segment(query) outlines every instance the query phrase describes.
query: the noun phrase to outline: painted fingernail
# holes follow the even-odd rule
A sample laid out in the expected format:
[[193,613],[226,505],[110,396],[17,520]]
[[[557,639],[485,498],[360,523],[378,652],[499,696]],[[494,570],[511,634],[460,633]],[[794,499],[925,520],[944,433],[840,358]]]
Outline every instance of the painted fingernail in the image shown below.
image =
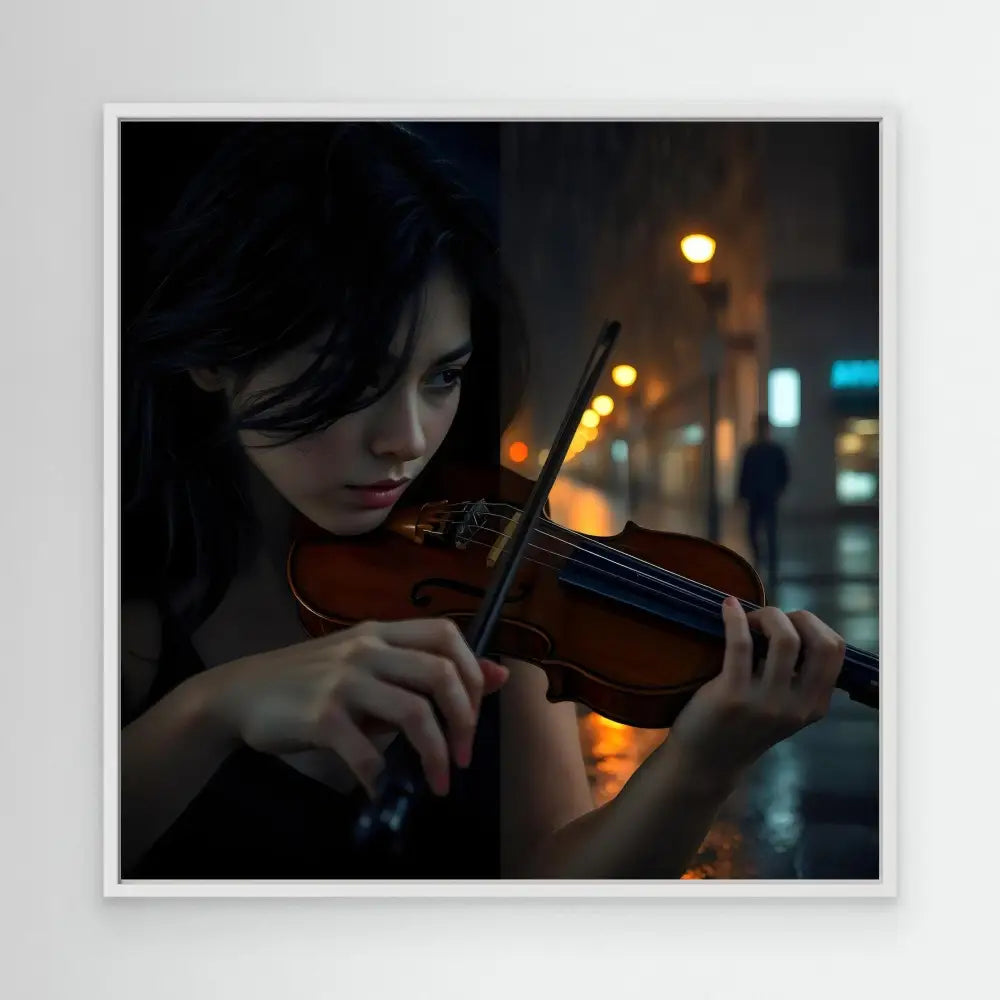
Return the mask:
[[447,794],[450,780],[450,765],[443,768],[437,767],[427,773],[426,779],[429,788],[435,795],[440,796]]

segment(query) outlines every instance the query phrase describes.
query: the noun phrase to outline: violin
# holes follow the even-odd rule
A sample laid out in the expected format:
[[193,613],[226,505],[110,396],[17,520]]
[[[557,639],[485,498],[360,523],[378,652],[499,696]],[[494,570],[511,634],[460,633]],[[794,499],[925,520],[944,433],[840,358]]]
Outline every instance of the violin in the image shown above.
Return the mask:
[[[640,728],[668,728],[695,691],[721,671],[725,647],[722,602],[731,593],[748,612],[766,604],[764,587],[755,569],[743,557],[725,546],[691,535],[646,529],[629,520],[618,536],[600,537],[572,531],[543,516],[539,517],[483,655],[526,659],[547,673],[549,701],[574,701],[613,721]],[[380,529],[363,536],[335,537],[304,523],[288,555],[288,580],[306,630],[315,637],[368,620],[394,620],[424,616],[451,618],[466,634],[535,483],[505,468],[452,467],[446,472],[455,497],[397,509]],[[878,706],[878,657],[849,645],[837,686],[865,705]],[[752,630],[758,658],[766,655],[766,639]]]
[[[537,482],[500,467],[454,466],[441,481],[441,499],[396,509],[379,529],[363,536],[333,537],[302,517],[287,559],[287,577],[305,629],[315,637],[370,619],[393,620],[424,616],[448,617],[461,627],[475,656],[508,656],[536,663],[547,674],[549,701],[578,701],[606,718],[635,727],[668,728],[697,689],[721,672],[725,648],[722,601],[733,594],[748,612],[765,604],[764,586],[753,567],[733,550],[695,536],[645,529],[629,521],[620,535],[602,538],[571,531],[551,521],[543,508],[584,409],[620,331],[619,322],[604,324]],[[362,849],[398,855],[412,804],[425,793],[416,753],[399,739],[390,748],[374,799],[363,811],[354,832]],[[873,653],[849,646],[837,684],[854,699],[878,708],[878,659]],[[767,639],[751,629],[756,658],[766,657]]]

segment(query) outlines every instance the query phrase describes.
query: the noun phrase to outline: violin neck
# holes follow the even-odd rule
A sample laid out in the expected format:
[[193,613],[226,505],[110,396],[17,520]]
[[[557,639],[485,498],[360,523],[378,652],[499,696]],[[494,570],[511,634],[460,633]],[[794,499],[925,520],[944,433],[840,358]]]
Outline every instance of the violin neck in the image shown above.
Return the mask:
[[[581,545],[564,564],[557,577],[563,585],[593,593],[654,615],[660,619],[685,626],[724,639],[725,629],[722,614],[723,595],[711,588],[616,551],[614,572],[608,570],[604,547]],[[874,708],[878,707],[879,668],[876,654],[847,645],[843,667],[836,685],[854,700]],[[758,631],[751,629],[756,661],[766,658],[768,647],[767,637]],[[756,606],[746,602],[741,602],[746,611],[756,610]],[[632,576],[622,571],[630,568],[636,570]]]
[[853,700],[873,708],[879,708],[879,667],[878,658],[871,653],[849,645],[846,647],[844,664],[836,686],[845,691]]

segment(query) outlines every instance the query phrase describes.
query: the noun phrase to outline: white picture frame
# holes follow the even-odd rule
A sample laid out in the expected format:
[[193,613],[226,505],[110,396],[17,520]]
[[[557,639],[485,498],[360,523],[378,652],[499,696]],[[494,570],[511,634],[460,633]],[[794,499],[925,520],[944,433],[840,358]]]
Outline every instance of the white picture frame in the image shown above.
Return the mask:
[[[898,521],[897,318],[897,124],[892,112],[883,107],[840,105],[749,104],[671,105],[658,102],[501,102],[482,103],[378,103],[266,104],[113,103],[104,105],[104,329],[103,662],[103,892],[106,897],[681,897],[895,897],[897,890],[897,526]],[[868,881],[607,881],[505,880],[493,882],[295,881],[123,881],[119,876],[119,537],[119,428],[118,127],[124,120],[308,119],[495,120],[878,120],[881,134],[880,418],[879,607],[880,653],[880,879]]]

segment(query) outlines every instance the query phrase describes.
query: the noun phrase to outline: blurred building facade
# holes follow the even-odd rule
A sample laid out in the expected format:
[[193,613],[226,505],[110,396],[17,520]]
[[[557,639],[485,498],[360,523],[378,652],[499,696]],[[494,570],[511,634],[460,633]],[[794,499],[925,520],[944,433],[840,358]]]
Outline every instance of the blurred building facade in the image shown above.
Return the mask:
[[[525,473],[535,476],[603,319],[620,319],[624,329],[611,364],[629,363],[640,373],[633,389],[622,390],[607,375],[597,389],[616,400],[616,411],[602,421],[595,439],[565,465],[567,473],[597,486],[634,489],[667,504],[703,510],[707,497],[708,367],[719,370],[716,445],[717,494],[723,506],[735,502],[741,450],[752,439],[756,413],[768,407],[774,369],[798,376],[798,416],[793,426],[777,427],[775,437],[788,448],[794,474],[785,510],[807,516],[876,501],[870,471],[877,468],[877,388],[870,387],[871,365],[878,357],[878,125],[725,123],[523,123],[502,128],[501,233],[505,262],[520,296],[532,338],[532,375],[527,404],[505,439],[529,444]],[[691,232],[709,233],[717,242],[710,278],[726,285],[727,302],[711,316],[680,253],[680,238]]]
[[798,379],[799,412],[797,422],[771,399],[772,415],[791,426],[776,427],[774,437],[788,448],[793,474],[785,505],[788,515],[817,516],[878,511],[879,231],[879,139],[877,123],[835,124],[805,123],[769,126],[765,132],[764,159],[768,209],[767,250],[770,271],[766,300],[769,368],[790,386]]
[[626,471],[614,441],[632,440],[629,466],[642,487],[680,504],[697,504],[704,490],[704,455],[696,436],[705,426],[705,355],[710,326],[704,303],[692,285],[678,243],[690,231],[712,232],[718,247],[712,275],[727,282],[731,294],[719,322],[727,347],[723,350],[719,442],[720,485],[731,493],[736,456],[753,422],[759,381],[753,335],[763,322],[766,279],[759,136],[755,126],[706,123],[659,123],[529,124],[507,125],[502,138],[501,233],[505,262],[519,294],[532,337],[532,376],[527,405],[504,440],[526,440],[536,470],[539,453],[551,443],[572,390],[604,318],[620,319],[624,329],[608,371],[617,363],[634,364],[640,375],[632,392],[623,392],[606,376],[596,391],[608,393],[620,405],[601,425],[596,440],[566,466],[578,477],[603,485],[620,485]]

